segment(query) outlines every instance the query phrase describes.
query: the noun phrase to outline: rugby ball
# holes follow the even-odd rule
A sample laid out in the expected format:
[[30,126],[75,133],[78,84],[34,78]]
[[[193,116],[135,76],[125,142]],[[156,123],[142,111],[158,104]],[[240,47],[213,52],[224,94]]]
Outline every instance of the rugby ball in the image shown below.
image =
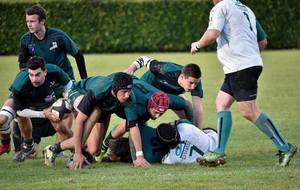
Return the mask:
[[60,120],[64,119],[70,112],[71,114],[71,107],[68,101],[64,99],[61,98],[57,100],[52,104],[52,113],[56,115]]

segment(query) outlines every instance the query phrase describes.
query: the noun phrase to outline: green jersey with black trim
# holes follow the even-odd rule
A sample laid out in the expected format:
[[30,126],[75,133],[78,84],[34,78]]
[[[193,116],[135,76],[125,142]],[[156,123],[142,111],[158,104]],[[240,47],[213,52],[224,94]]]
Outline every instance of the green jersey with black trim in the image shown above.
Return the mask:
[[97,106],[103,111],[110,113],[114,113],[120,109],[124,111],[127,120],[131,121],[135,121],[137,118],[135,102],[136,101],[134,93],[131,93],[129,98],[126,102],[121,104],[117,98],[111,94],[111,88],[113,77],[101,76],[94,76],[96,77],[91,77],[74,83],[72,88],[68,95],[72,97],[72,93],[77,91],[81,94],[89,94],[90,97],[85,106],[84,111],[87,115],[92,112],[93,106]]
[[67,52],[73,56],[78,53],[79,49],[73,40],[64,32],[58,29],[52,28],[47,28],[46,26],[46,31],[44,39],[40,40],[32,33],[28,32],[22,36],[20,41],[21,47],[19,57],[20,69],[26,68],[26,64],[30,57],[34,56],[38,56],[43,57],[48,64],[54,64],[61,68],[68,74],[71,79],[74,79],[74,74],[69,60],[67,57]]
[[45,76],[45,80],[43,84],[38,87],[34,87],[30,81],[28,71],[24,70],[18,73],[10,88],[13,94],[14,103],[17,110],[21,110],[25,108],[29,108],[31,109],[40,111],[51,106],[58,98],[62,97],[62,93],[65,85],[67,85],[70,81],[70,79],[66,73],[60,68],[52,64],[46,64],[45,67],[47,71],[47,75]]
[[[141,78],[141,80],[144,80],[158,89],[163,91],[163,92],[176,95],[182,94],[186,91],[178,84],[178,78],[181,73],[183,66],[172,62],[160,62],[156,60],[153,60],[150,65],[150,70],[145,73]],[[202,98],[203,97],[203,93],[201,80],[200,80],[197,86],[194,90],[191,91],[191,95],[194,96],[198,96]]]

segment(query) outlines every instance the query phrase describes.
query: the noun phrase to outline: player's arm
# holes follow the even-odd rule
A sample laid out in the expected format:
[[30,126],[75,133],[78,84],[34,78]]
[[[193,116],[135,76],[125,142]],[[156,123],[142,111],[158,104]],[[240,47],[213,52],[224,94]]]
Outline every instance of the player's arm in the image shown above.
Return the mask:
[[128,73],[129,74],[133,74],[139,69],[143,67],[147,67],[145,68],[150,69],[151,62],[154,60],[150,58],[145,56],[140,56],[142,57],[139,57],[134,61],[133,62],[124,72]]
[[137,167],[148,167],[150,166],[149,162],[145,159],[143,154],[142,147],[141,137],[139,128],[136,123],[136,126],[130,128],[130,138],[132,142],[133,147],[131,147],[131,152],[134,166]]
[[81,51],[79,49],[78,51],[74,56],[74,57],[76,61],[77,67],[79,71],[81,79],[83,79],[87,78],[87,72],[86,68],[85,61],[84,57]]
[[203,115],[202,102],[202,98],[198,96],[192,96],[193,112],[193,124],[199,128],[202,129],[203,127]]
[[199,41],[194,42],[191,44],[191,48],[190,52],[193,54],[198,51],[198,50],[207,46],[215,42],[218,37],[219,37],[221,32],[223,29],[225,22],[225,18],[223,14],[224,11],[227,11],[225,10],[221,10],[225,7],[220,6],[216,6],[211,10],[209,18],[209,24],[207,29],[202,36]]
[[201,40],[192,43],[191,46],[191,53],[195,53],[196,52],[200,49],[205,47],[215,42],[218,37],[219,37],[220,33],[220,31],[215,29],[208,29],[203,35],[200,39]]
[[19,69],[22,70],[26,69],[27,65],[27,62],[31,56],[28,51],[27,47],[21,42],[20,46],[18,59],[19,65]]
[[183,110],[185,115],[185,119],[187,119],[192,122],[193,120],[193,112],[192,107],[189,102],[182,97],[177,95],[169,94],[167,94],[169,98],[170,102],[169,103],[169,109],[181,111],[179,110]]
[[81,79],[83,79],[87,78],[87,72],[84,57],[81,51],[77,46],[75,42],[65,33],[63,33],[63,42],[68,53],[69,53],[74,57],[76,61],[77,67],[79,71]]
[[[136,110],[135,97],[133,93],[131,93],[130,99],[127,101],[125,106],[124,107],[124,112],[126,116],[127,122],[128,120],[129,133],[135,149],[135,155],[132,155],[133,159],[133,163],[135,167],[146,167],[150,166],[150,165],[146,159],[144,157],[142,149],[142,145],[141,136],[138,124],[138,118]],[[135,157],[136,159],[133,158]]]
[[268,41],[267,43],[267,36],[265,32],[260,23],[256,20],[257,37],[257,40],[260,51],[264,50],[267,45]]
[[[74,163],[73,167],[76,168],[80,168],[83,166],[84,162],[88,163],[85,157],[83,156],[82,151],[82,147],[90,133],[93,126],[93,124],[99,117],[100,112],[94,109],[94,107],[96,99],[94,95],[90,90],[83,98],[77,107],[78,113],[75,122],[76,125],[74,133],[74,152],[75,150],[74,157]],[[91,116],[95,114],[96,115],[93,120],[93,121],[88,122],[89,116]]]

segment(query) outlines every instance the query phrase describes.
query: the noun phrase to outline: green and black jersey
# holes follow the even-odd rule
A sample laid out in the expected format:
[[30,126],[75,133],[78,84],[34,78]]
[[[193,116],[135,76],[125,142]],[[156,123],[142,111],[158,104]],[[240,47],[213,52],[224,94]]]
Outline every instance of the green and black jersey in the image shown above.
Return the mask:
[[34,87],[30,81],[28,71],[24,70],[19,72],[10,88],[12,92],[15,106],[16,110],[21,110],[27,108],[40,111],[51,106],[58,98],[62,97],[62,90],[70,81],[70,79],[66,73],[60,68],[54,65],[50,64],[46,64],[47,74],[45,77],[45,81],[42,85],[38,87]]
[[[81,93],[85,95],[78,107],[78,109],[88,116],[92,113],[94,106],[96,106],[103,111],[107,113],[114,113],[118,110],[123,110],[125,114],[127,120],[131,122],[136,122],[137,118],[135,101],[136,101],[134,93],[131,93],[130,97],[126,102],[121,104],[117,98],[112,95],[111,90],[112,81],[112,77],[97,76],[95,77],[90,77],[86,79],[80,81],[73,84],[72,90],[68,93],[70,97],[76,91]],[[75,98],[69,97],[70,100]]]
[[[143,80],[147,82],[160,90],[164,91],[163,92],[176,95],[182,94],[186,91],[178,84],[178,78],[181,73],[183,66],[175,63],[169,62],[160,62],[156,60],[153,60],[150,65],[149,71],[146,72],[141,78],[141,80]],[[201,80],[200,80],[197,86],[191,93],[192,96],[198,96],[202,98],[203,97],[203,93]]]
[[43,57],[48,64],[54,64],[61,68],[68,74],[71,79],[74,79],[74,73],[69,60],[67,57],[67,52],[73,56],[74,56],[78,53],[79,49],[75,43],[67,34],[62,31],[58,29],[52,28],[46,28],[46,33],[44,39],[40,40],[36,38],[34,34],[28,32],[21,37],[20,43],[19,64],[20,69],[26,68],[26,63],[30,57],[34,56],[38,56]]

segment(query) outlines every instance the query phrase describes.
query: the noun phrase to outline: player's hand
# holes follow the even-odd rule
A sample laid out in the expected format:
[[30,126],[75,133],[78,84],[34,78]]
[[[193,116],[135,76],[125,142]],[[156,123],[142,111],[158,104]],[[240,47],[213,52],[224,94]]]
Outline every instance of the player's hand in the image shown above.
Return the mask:
[[52,107],[50,107],[43,110],[43,111],[46,118],[55,123],[59,122],[60,121],[59,117],[58,117],[54,114],[52,112]]
[[193,54],[197,52],[199,50],[198,45],[199,42],[197,40],[195,43],[194,41],[191,45],[190,53],[191,52]]
[[149,162],[145,159],[144,158],[143,156],[139,156],[136,158],[137,159],[133,161],[134,167],[150,167],[151,166]]
[[75,153],[73,159],[73,166],[72,164],[71,169],[83,168],[84,164],[90,165],[90,164],[82,153]]

